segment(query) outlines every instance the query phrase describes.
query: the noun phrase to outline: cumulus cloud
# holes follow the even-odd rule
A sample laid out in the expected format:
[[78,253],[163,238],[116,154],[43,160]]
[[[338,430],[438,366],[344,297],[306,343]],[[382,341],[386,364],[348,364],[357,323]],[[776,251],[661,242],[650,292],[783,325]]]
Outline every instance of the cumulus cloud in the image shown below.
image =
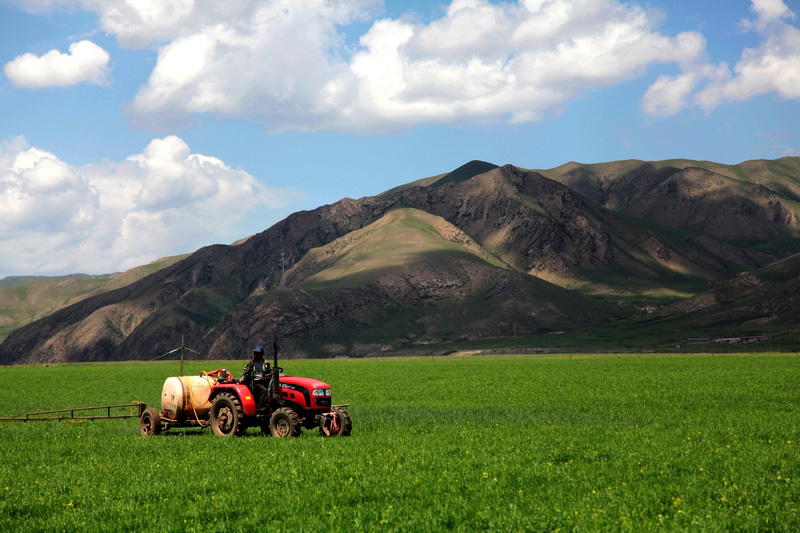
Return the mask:
[[374,22],[351,55],[344,48],[336,26],[349,23],[365,13],[362,5],[345,9],[338,4],[308,0],[258,4],[250,19],[205,26],[176,37],[160,49],[156,67],[130,107],[134,117],[145,122],[173,116],[176,110],[185,114],[202,113],[258,120],[270,128],[357,130],[400,127],[425,122],[445,122],[465,119],[528,122],[560,107],[581,90],[617,82],[637,75],[654,62],[691,62],[706,46],[701,35],[689,32],[670,37],[655,32],[644,10],[609,0],[550,0],[495,4],[482,0],[453,0],[443,17],[427,25],[404,19],[381,19]]
[[664,76],[659,76],[656,80],[647,90],[643,98],[643,109],[649,114],[667,116],[676,114],[687,105],[687,97],[694,88],[697,78],[696,74],[689,72],[676,77]]
[[780,0],[752,0],[751,9],[756,18],[741,21],[741,27],[748,31],[757,32],[763,39],[758,47],[744,50],[739,61],[732,69],[724,62],[717,66],[705,65],[688,65],[684,67],[685,72],[675,77],[659,77],[646,93],[642,103],[643,109],[650,114],[671,115],[692,104],[708,110],[726,102],[747,100],[768,93],[775,93],[786,99],[800,98],[800,31],[789,23],[796,15]]
[[716,66],[708,64],[701,64],[688,66],[685,72],[677,76],[659,76],[656,80],[648,89],[642,99],[642,106],[645,112],[652,115],[668,116],[675,115],[694,101],[692,95],[699,83],[711,80],[721,80],[729,77],[729,67],[723,62]]
[[785,18],[794,18],[794,14],[782,0],[752,0],[751,10],[757,15],[755,21],[749,20],[741,21],[745,27],[749,26],[753,26],[761,28],[765,28],[771,22]]
[[[135,124],[161,130],[180,125],[197,113],[254,121],[271,130],[376,130],[458,120],[526,122],[559,110],[581,91],[615,83],[642,74],[650,64],[661,62],[691,63],[703,52],[706,44],[700,33],[686,32],[670,36],[659,33],[643,8],[618,0],[519,0],[515,2],[491,2],[487,0],[452,0],[441,17],[426,24],[409,17],[375,19],[381,3],[377,0],[332,1],[328,0],[241,0],[231,2],[80,0],[71,0],[96,13],[105,32],[115,35],[122,46],[158,46],[158,57],[151,74],[127,109]],[[355,22],[371,24],[356,45],[343,36],[343,28]],[[33,5],[47,6],[59,0],[36,0]]]
[[222,117],[253,119],[274,130],[289,129],[317,129],[318,124],[339,113],[342,106],[350,103],[355,95],[353,78],[344,59],[344,37],[337,32],[337,26],[363,19],[370,2],[331,2],[322,0],[283,1],[240,3],[237,12],[211,17],[205,6],[197,6],[187,19],[191,21],[215,19],[207,24],[190,23],[159,49],[158,59],[146,85],[139,90],[130,108],[135,122],[149,126],[169,123],[173,118],[198,113],[209,113]]
[[122,161],[74,167],[48,152],[28,145],[22,136],[0,143],[0,254],[0,271],[59,273],[83,271],[98,273],[125,269],[149,262],[158,257],[191,251],[214,240],[253,209],[283,207],[301,196],[297,191],[268,187],[246,172],[231,168],[218,158],[192,153],[186,143],[175,135],[153,140],[143,151]]
[[108,65],[110,56],[103,48],[88,40],[83,40],[70,45],[68,53],[62,53],[54,49],[40,56],[31,53],[27,53],[17,57],[5,65],[4,72],[14,85],[27,88],[60,87],[74,85],[82,82],[86,82],[97,85],[104,85],[108,83],[107,75],[109,70]]
[[[741,21],[741,28],[761,34],[762,45],[744,51],[736,66],[702,64],[706,42],[699,32],[662,35],[645,9],[622,0],[520,0],[509,2],[482,0],[451,0],[439,18],[425,23],[410,17],[376,19],[381,0],[238,0],[234,2],[83,0],[32,0],[24,4],[28,10],[48,10],[59,4],[77,5],[98,15],[100,27],[126,47],[157,47],[158,55],[153,70],[126,110],[137,126],[161,130],[182,126],[199,114],[257,122],[271,131],[294,130],[372,131],[401,128],[427,122],[476,121],[531,122],[563,109],[578,93],[641,75],[654,63],[677,63],[681,74],[659,77],[642,98],[643,111],[656,115],[672,115],[689,106],[712,108],[726,101],[745,100],[771,91],[787,98],[800,98],[800,34],[790,23],[796,16],[782,0],[751,0],[752,19]],[[356,44],[346,38],[342,29],[356,22],[370,24]],[[29,57],[31,65],[53,54],[54,63],[77,55],[53,53]],[[32,65],[19,80],[54,79],[54,75],[35,78]],[[25,54],[8,65],[20,66]]]

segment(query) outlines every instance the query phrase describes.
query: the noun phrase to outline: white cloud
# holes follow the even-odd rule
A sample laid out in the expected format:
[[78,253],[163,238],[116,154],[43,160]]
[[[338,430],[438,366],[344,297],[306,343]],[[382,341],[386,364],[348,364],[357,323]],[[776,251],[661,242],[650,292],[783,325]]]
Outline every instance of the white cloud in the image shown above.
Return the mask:
[[[782,0],[752,0],[752,18],[741,25],[764,36],[761,46],[745,51],[734,68],[702,65],[706,42],[699,32],[683,32],[670,37],[657,31],[651,14],[635,4],[616,0],[521,0],[503,3],[486,0],[451,0],[441,17],[426,24],[410,17],[374,19],[381,0],[237,0],[232,2],[84,0],[36,0],[26,8],[44,10],[58,4],[72,4],[97,13],[103,31],[116,36],[122,47],[158,46],[158,57],[149,78],[126,109],[135,125],[165,131],[187,124],[198,114],[257,122],[271,131],[294,130],[370,131],[401,128],[427,122],[472,121],[530,122],[563,109],[578,93],[641,75],[654,63],[677,63],[681,74],[658,78],[643,97],[642,107],[648,114],[671,115],[692,104],[711,108],[725,101],[742,100],[772,91],[786,98],[800,97],[800,34],[789,22],[796,16]],[[341,29],[349,24],[371,21],[371,25],[356,45],[349,44]]]
[[690,65],[686,67],[687,72],[674,77],[665,75],[659,76],[656,80],[648,89],[642,99],[642,107],[645,112],[652,115],[669,116],[675,115],[690,104],[692,93],[701,81],[706,81],[710,79],[719,80],[729,78],[730,74],[728,66],[723,62],[716,66],[708,64]]
[[[185,123],[198,113],[262,123],[268,130],[362,130],[391,129],[429,122],[504,120],[514,122],[532,121],[560,109],[579,92],[629,79],[643,73],[649,65],[659,62],[694,62],[706,47],[701,34],[688,32],[668,37],[657,32],[644,9],[620,0],[521,0],[517,2],[491,2],[487,0],[452,0],[441,18],[425,24],[408,17],[374,20],[378,0],[338,2],[329,0],[238,0],[233,2],[73,0],[98,15],[102,28],[125,46],[159,46],[156,65],[127,110],[135,124],[163,131]],[[357,46],[348,43],[341,30],[345,25],[373,20]],[[38,0],[48,5],[58,0]]]
[[689,72],[676,77],[664,76],[660,76],[648,89],[643,98],[643,108],[648,114],[655,115],[669,116],[677,113],[687,105],[687,97],[694,88],[697,78],[696,74]]
[[787,99],[800,98],[800,30],[788,23],[784,19],[795,19],[795,14],[780,0],[752,0],[752,10],[756,15],[756,19],[744,25],[756,31],[762,36],[763,40],[757,48],[744,50],[740,59],[727,79],[712,82],[697,95],[697,103],[708,110],[726,101],[746,100],[770,92],[774,92]]
[[698,33],[682,33],[674,37],[666,37],[653,30],[644,10],[607,0],[549,0],[516,4],[494,4],[481,0],[452,2],[445,17],[426,26],[396,21],[378,21],[361,40],[363,49],[355,55],[350,65],[359,80],[360,102],[368,105],[351,115],[372,117],[374,121],[415,122],[465,119],[505,119],[516,122],[536,120],[546,113],[558,110],[581,91],[618,82],[639,75],[654,62],[691,62],[704,50],[705,42]]
[[[85,221],[86,209],[90,209],[96,200],[87,180],[52,154],[32,147],[12,154],[6,151],[9,146],[19,150],[21,144],[19,138],[13,143],[4,143],[4,151],[0,159],[5,164],[0,170],[0,211],[3,215],[0,219],[0,235],[4,244],[7,236],[13,241],[24,239],[32,234],[71,231],[81,227]],[[10,249],[1,254],[8,258],[14,254]]]
[[[196,113],[209,113],[222,117],[245,118],[261,122],[271,129],[310,128],[326,117],[337,113],[343,103],[352,99],[353,93],[346,64],[338,56],[343,50],[343,38],[336,30],[337,25],[350,23],[363,17],[369,2],[330,2],[322,0],[282,1],[237,4],[238,10],[219,17],[212,23],[194,26],[191,22],[159,49],[157,62],[146,85],[139,90],[130,108],[135,122],[149,126],[171,125],[173,119]],[[210,3],[196,6],[189,20],[209,19],[209,13],[203,10]]]
[[800,31],[785,20],[795,18],[795,14],[780,0],[753,0],[751,8],[756,16],[754,20],[742,20],[742,27],[749,31],[755,31],[761,35],[762,41],[758,47],[744,50],[739,61],[732,70],[724,63],[716,67],[709,65],[688,65],[683,74],[673,78],[661,77],[649,88],[643,99],[643,109],[650,114],[674,114],[691,104],[710,110],[724,102],[743,101],[768,93],[776,93],[784,98],[793,99],[800,98]]
[[0,144],[0,256],[0,271],[26,273],[108,272],[134,267],[162,256],[188,252],[212,242],[253,209],[283,207],[301,196],[297,191],[268,187],[246,172],[233,169],[217,158],[192,153],[186,143],[177,136],[153,140],[142,152],[119,162],[73,167],[53,154],[27,145],[23,138],[18,137]]
[[751,10],[756,13],[757,17],[756,25],[763,27],[767,23],[784,18],[793,18],[794,14],[790,10],[784,3],[783,0],[752,0]]
[[[193,17],[195,0],[174,0],[168,1],[160,0],[108,1],[99,0],[82,2],[88,7],[92,7],[99,11],[101,25],[106,32],[116,35],[122,44],[126,46],[144,46],[151,42],[174,37],[175,33]],[[237,2],[209,2],[209,7],[221,14]]]
[[68,53],[62,53],[54,49],[40,56],[31,53],[27,53],[17,57],[5,65],[4,72],[14,85],[27,88],[60,87],[74,85],[84,82],[100,85],[107,85],[108,63],[111,56],[102,48],[89,40],[83,40],[70,45]]

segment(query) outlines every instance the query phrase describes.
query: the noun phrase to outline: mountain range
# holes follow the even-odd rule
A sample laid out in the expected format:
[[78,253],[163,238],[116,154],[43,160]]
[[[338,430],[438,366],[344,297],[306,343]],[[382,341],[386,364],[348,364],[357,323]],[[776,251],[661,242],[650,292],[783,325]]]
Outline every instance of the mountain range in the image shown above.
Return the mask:
[[278,339],[288,357],[358,356],[405,353],[449,353],[470,347],[527,348],[567,346],[583,349],[662,349],[691,336],[715,337],[764,331],[787,347],[800,340],[797,325],[800,236],[800,157],[788,157],[772,161],[750,161],[737,165],[682,160],[651,162],[633,160],[589,165],[571,163],[549,170],[529,170],[474,160],[448,173],[418,180],[373,197],[350,199],[293,214],[262,232],[233,245],[214,245],[157,267],[153,272],[84,296],[10,332],[0,348],[1,363],[151,359],[185,342],[207,359],[243,359],[254,345]]

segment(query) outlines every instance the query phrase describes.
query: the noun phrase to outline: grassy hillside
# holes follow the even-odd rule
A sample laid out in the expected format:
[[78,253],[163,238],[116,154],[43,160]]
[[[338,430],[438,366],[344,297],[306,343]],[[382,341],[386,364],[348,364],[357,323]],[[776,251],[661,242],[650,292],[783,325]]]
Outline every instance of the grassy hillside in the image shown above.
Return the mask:
[[800,349],[800,255],[794,255],[757,271],[740,276],[722,285],[660,310],[648,318],[639,320],[633,323],[644,331],[685,332],[687,337],[720,337],[762,333],[770,336],[772,349]]
[[[650,313],[594,328],[568,331],[558,335],[545,335],[500,342],[491,341],[470,343],[464,349],[495,349],[515,347],[537,348],[544,350],[587,350],[630,351],[653,350],[677,352],[696,351],[715,353],[740,353],[753,350],[790,352],[800,350],[800,253],[750,273],[744,273],[728,282],[654,310]],[[756,344],[732,343],[711,343],[681,346],[680,341],[690,338],[732,338],[753,334],[765,334],[767,339]]]
[[410,265],[423,256],[432,257],[438,253],[444,263],[453,259],[451,255],[461,255],[467,258],[471,257],[501,268],[505,266],[500,260],[488,253],[470,238],[440,217],[413,208],[400,208],[392,211],[378,221],[360,230],[355,231],[325,246],[312,250],[288,272],[288,277],[298,288],[314,288],[327,287],[334,288],[359,287],[373,280],[388,269]]
[[[54,280],[53,276],[8,276],[0,279],[0,289],[12,288],[38,281]],[[72,274],[68,276],[54,277],[60,279],[70,278],[85,279],[100,279],[107,280],[119,274],[92,275],[80,274]]]
[[800,197],[796,192],[800,186],[800,157],[786,157],[776,160],[752,160],[733,165],[697,160],[677,159],[647,162],[639,160],[624,160],[611,162],[588,164],[572,162],[550,169],[535,170],[547,177],[566,184],[577,191],[583,183],[585,189],[589,183],[595,187],[614,180],[643,165],[649,164],[659,169],[668,168],[679,170],[690,168],[704,169],[729,178],[770,187],[770,184],[778,185],[775,189],[785,188],[792,191],[796,199]]
[[135,268],[110,278],[99,276],[72,276],[39,278],[34,281],[8,288],[0,288],[0,343],[12,331],[22,326],[49,315],[58,310],[95,295],[121,288],[173,264],[190,254],[163,258],[146,265]]
[[656,171],[663,170],[679,171],[691,168],[706,170],[732,180],[762,186],[796,202],[800,200],[800,157],[785,157],[777,160],[753,160],[734,165],[729,165],[707,161],[678,159],[648,162],[637,160],[627,160],[604,163],[586,164],[573,162],[550,169],[536,170],[541,174],[567,185],[593,200],[601,202],[605,191],[612,184],[631,172],[643,168],[650,167]]

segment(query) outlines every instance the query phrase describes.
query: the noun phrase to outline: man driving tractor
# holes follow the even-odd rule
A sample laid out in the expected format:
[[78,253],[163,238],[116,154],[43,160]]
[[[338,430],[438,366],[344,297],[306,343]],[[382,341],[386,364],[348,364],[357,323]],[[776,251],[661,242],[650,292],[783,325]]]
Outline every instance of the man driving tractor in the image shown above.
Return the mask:
[[271,376],[270,369],[270,364],[264,360],[264,351],[262,346],[258,345],[253,350],[253,358],[246,365],[238,382],[247,385],[253,394],[256,404],[257,410],[261,411],[266,407]]

